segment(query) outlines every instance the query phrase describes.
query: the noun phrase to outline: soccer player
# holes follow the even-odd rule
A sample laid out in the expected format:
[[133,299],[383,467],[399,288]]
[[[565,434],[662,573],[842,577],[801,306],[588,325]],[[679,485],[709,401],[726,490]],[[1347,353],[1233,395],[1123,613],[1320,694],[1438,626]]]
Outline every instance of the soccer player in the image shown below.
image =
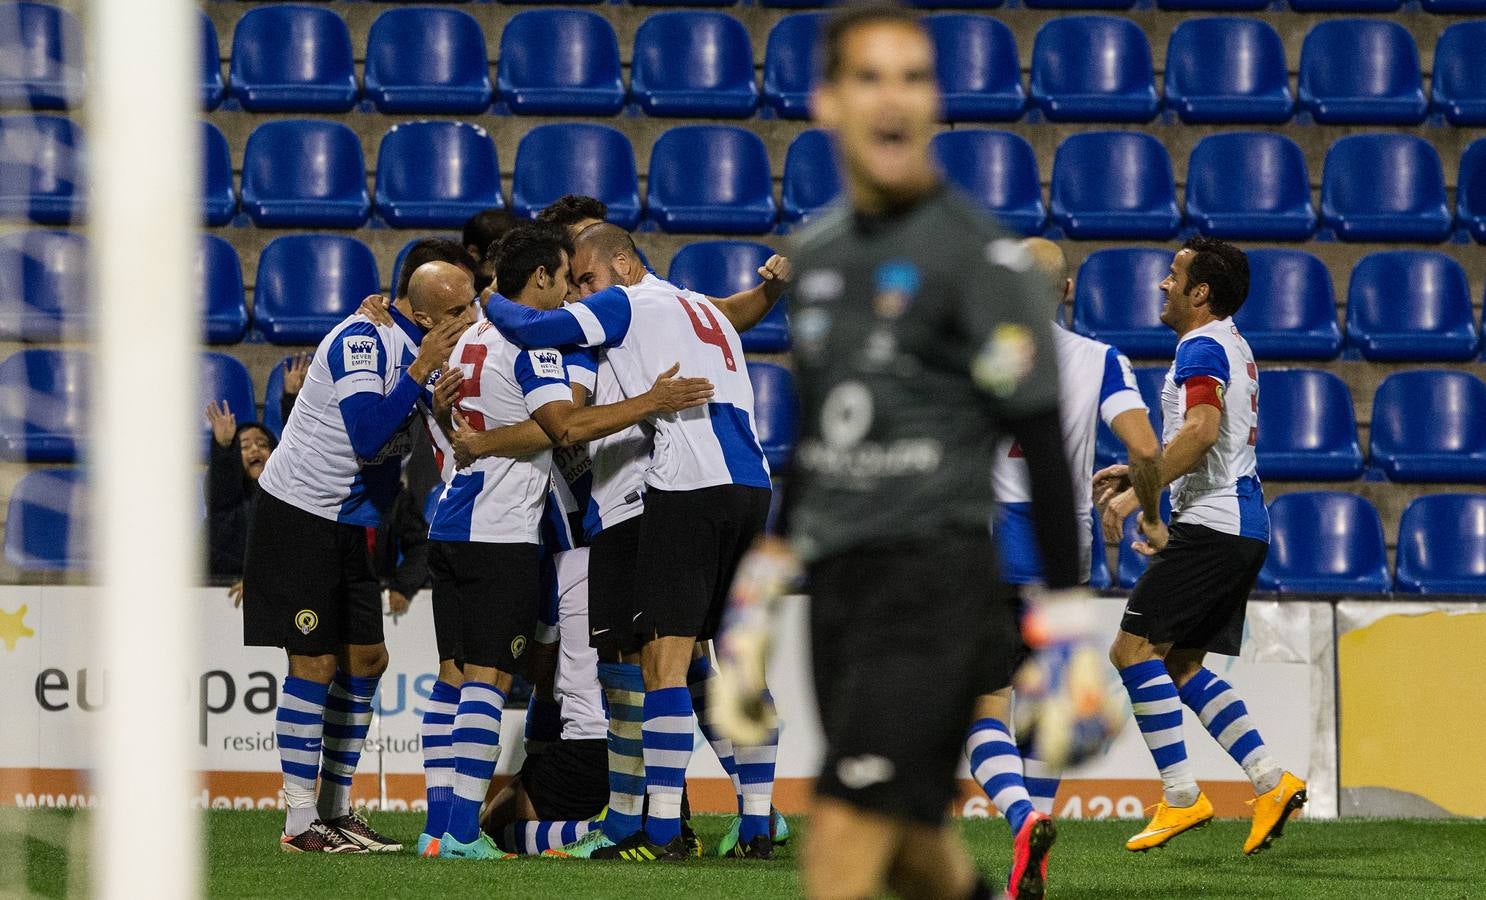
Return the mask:
[[[250,529],[244,576],[244,636],[248,646],[281,646],[288,652],[289,671],[282,685],[276,728],[288,812],[280,847],[293,852],[392,851],[402,845],[373,831],[349,806],[350,787],[371,718],[371,700],[387,663],[381,611],[381,592],[368,558],[366,529],[376,527],[399,489],[402,459],[411,444],[414,405],[472,317],[469,292],[432,262],[410,292],[390,309],[391,326],[377,326],[358,312],[339,324],[320,344],[280,442],[258,482],[262,491]],[[317,770],[320,776],[318,811],[315,791]]]
[[[1158,471],[1160,448],[1127,358],[1110,346],[1056,327],[1052,332],[1059,362],[1062,437],[1072,470],[1074,499],[1090,498],[1097,425],[1102,419],[1127,448],[1131,475],[1146,505],[1141,508],[1149,521],[1160,523]],[[1033,841],[1040,822],[1050,817],[1059,779],[1057,772],[1030,755],[1024,760],[1018,750],[1011,726],[1011,686],[1000,685],[979,699],[966,747],[972,775],[1006,818],[1015,840],[1008,892],[1013,898],[1026,894],[1021,883],[1030,865],[1041,869],[1027,884],[1033,888],[1046,879],[1046,852],[1033,859],[1033,849],[1046,850],[1047,837]],[[1020,447],[1012,442],[999,446],[993,470],[993,491],[996,498],[995,532],[1001,566],[1001,580],[1007,584],[1018,619],[1024,609],[1023,586],[1041,583],[1043,567],[1034,538],[1027,467]],[[1022,243],[1051,289],[1050,298],[1059,308],[1071,300],[1072,286],[1066,258],[1058,245],[1041,238],[1029,238]],[[1087,506],[1076,504],[1079,543],[1078,573],[1081,583],[1089,579],[1093,554],[1092,516]],[[1025,644],[1011,671],[1015,671],[1030,653]]]
[[472,216],[465,222],[462,232],[462,242],[469,255],[479,263],[474,282],[477,292],[483,291],[494,280],[495,274],[488,258],[491,247],[517,223],[515,218],[507,209],[486,209]]
[[570,240],[575,240],[578,234],[591,225],[606,221],[608,212],[607,205],[597,198],[581,195],[568,194],[560,198],[542,210],[537,217],[537,222],[554,225],[565,230]]
[[[692,848],[681,834],[680,810],[693,726],[693,701],[688,685],[697,641],[713,637],[738,559],[764,524],[771,494],[768,469],[753,428],[753,393],[735,322],[761,319],[777,294],[761,288],[740,309],[667,284],[640,265],[631,237],[617,226],[596,223],[583,231],[576,242],[574,279],[585,299],[564,309],[541,312],[492,296],[486,313],[502,331],[524,346],[575,344],[605,348],[604,359],[619,394],[630,396],[643,389],[641,373],[678,357],[689,373],[704,374],[716,387],[716,396],[702,411],[651,418],[655,448],[641,483],[630,484],[598,474],[608,461],[595,449],[595,502],[600,513],[616,499],[619,513],[640,521],[632,531],[633,547],[609,555],[595,539],[591,575],[595,585],[590,630],[640,648],[641,681],[624,684],[631,702],[643,690],[641,739],[648,812],[640,830],[637,810],[623,825],[632,830],[613,845],[591,850],[591,857],[638,861],[685,858]],[[621,601],[616,591],[598,590],[602,559],[617,560],[627,554],[634,561],[632,614],[606,609],[601,601]],[[638,475],[633,448],[618,461],[622,470]],[[769,847],[767,808],[762,816],[763,843]],[[605,399],[605,366],[600,366],[599,399]]]
[[[1250,272],[1244,252],[1220,240],[1198,237],[1186,242],[1159,288],[1166,296],[1159,318],[1179,335],[1175,358],[1163,385],[1164,446],[1159,483],[1172,489],[1170,535],[1139,522],[1144,539],[1133,546],[1153,560],[1131,593],[1110,656],[1129,694],[1135,717],[1163,781],[1163,798],[1149,824],[1125,843],[1128,850],[1146,851],[1212,819],[1213,808],[1194,780],[1183,741],[1181,705],[1186,704],[1249,777],[1256,792],[1251,830],[1242,850],[1248,855],[1267,847],[1306,800],[1306,785],[1272,758],[1237,692],[1202,663],[1207,652],[1237,656],[1241,644],[1247,600],[1267,554],[1270,527],[1255,463],[1259,388],[1254,356],[1231,319],[1246,300]],[[1110,466],[1095,475],[1095,496],[1108,533],[1118,533],[1120,523],[1137,505],[1127,466]]]
[[782,526],[790,541],[771,536],[758,542],[735,589],[740,598],[775,595],[803,559],[810,593],[813,672],[826,746],[803,853],[804,886],[809,897],[869,897],[888,889],[907,897],[991,897],[994,891],[979,875],[946,816],[976,697],[999,677],[1006,680],[1018,630],[1007,605],[996,597],[989,463],[997,440],[1008,432],[1025,451],[1038,545],[1052,590],[1075,586],[1078,548],[1072,489],[1059,428],[1057,351],[1030,255],[968,200],[946,187],[928,148],[941,111],[932,41],[913,13],[896,7],[865,7],[841,13],[828,24],[823,41],[824,75],[811,98],[814,119],[838,136],[847,200],[799,237],[793,321],[801,433],[788,478]]

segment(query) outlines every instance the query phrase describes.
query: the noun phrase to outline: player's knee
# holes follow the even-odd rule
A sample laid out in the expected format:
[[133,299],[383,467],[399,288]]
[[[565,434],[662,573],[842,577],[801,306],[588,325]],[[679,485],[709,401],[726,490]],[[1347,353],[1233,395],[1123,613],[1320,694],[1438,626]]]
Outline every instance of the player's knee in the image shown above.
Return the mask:
[[352,675],[359,677],[378,678],[385,672],[389,664],[389,657],[384,644],[373,645],[354,645],[349,648],[348,656]]
[[289,658],[289,674],[293,677],[327,685],[333,680],[337,667],[336,657],[332,654],[327,654],[314,656],[298,654],[291,654]]

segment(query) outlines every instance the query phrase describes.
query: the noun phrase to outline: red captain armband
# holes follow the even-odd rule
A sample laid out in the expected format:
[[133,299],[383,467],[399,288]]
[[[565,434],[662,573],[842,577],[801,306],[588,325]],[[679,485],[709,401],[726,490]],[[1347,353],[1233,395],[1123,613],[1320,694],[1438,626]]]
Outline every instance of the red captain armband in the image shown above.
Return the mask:
[[1214,377],[1203,375],[1197,375],[1188,378],[1184,383],[1186,408],[1190,409],[1198,405],[1210,405],[1221,411],[1223,409],[1222,384]]

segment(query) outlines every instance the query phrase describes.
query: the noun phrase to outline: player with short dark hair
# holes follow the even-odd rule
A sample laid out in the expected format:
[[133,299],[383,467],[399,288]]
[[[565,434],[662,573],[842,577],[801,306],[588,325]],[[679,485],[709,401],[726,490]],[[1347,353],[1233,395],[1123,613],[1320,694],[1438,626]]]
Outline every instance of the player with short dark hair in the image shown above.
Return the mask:
[[485,210],[470,217],[463,226],[461,240],[469,255],[478,261],[475,282],[477,293],[484,291],[493,280],[494,274],[489,257],[491,248],[497,242],[517,224],[517,220],[509,210],[502,208],[495,208]]
[[[1179,336],[1175,357],[1162,389],[1165,446],[1158,481],[1172,490],[1169,536],[1140,527],[1147,540],[1135,542],[1135,550],[1154,558],[1132,591],[1110,655],[1129,694],[1136,719],[1163,781],[1163,798],[1149,824],[1125,844],[1130,851],[1146,851],[1212,819],[1214,809],[1192,776],[1181,731],[1182,705],[1186,704],[1249,777],[1257,793],[1245,854],[1261,851],[1280,835],[1286,820],[1306,803],[1306,785],[1272,757],[1234,689],[1202,664],[1207,652],[1236,656],[1241,647],[1247,601],[1267,554],[1270,528],[1255,461],[1260,382],[1253,354],[1231,319],[1246,299],[1249,276],[1246,255],[1225,241],[1198,237],[1184,244],[1159,287],[1166,297],[1159,317]],[[1094,476],[1096,499],[1110,537],[1136,505],[1126,466],[1110,466]]]
[[597,198],[583,195],[568,194],[561,197],[542,210],[537,217],[537,222],[554,225],[567,230],[572,237],[590,225],[606,221],[608,214],[608,206]]

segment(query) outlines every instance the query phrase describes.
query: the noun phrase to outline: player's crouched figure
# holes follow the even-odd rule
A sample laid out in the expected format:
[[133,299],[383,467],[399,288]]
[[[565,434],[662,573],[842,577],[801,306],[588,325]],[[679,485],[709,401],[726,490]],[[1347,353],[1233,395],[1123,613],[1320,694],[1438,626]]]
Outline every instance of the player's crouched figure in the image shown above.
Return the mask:
[[[1255,463],[1259,384],[1253,354],[1231,319],[1246,299],[1250,274],[1245,253],[1220,240],[1194,237],[1175,257],[1160,289],[1165,295],[1160,320],[1179,334],[1179,342],[1161,394],[1165,433],[1160,482],[1170,486],[1172,515],[1168,541],[1141,526],[1148,539],[1133,546],[1154,559],[1133,590],[1110,654],[1129,695],[1135,718],[1161,775],[1164,795],[1151,822],[1125,845],[1137,853],[1161,846],[1180,833],[1211,821],[1214,809],[1193,778],[1182,735],[1182,704],[1188,706],[1252,781],[1256,792],[1251,830],[1242,850],[1248,855],[1264,849],[1280,835],[1286,820],[1306,803],[1306,785],[1272,757],[1234,688],[1202,665],[1207,652],[1236,656],[1240,649],[1247,601],[1268,551],[1269,522]],[[1095,475],[1094,492],[1107,536],[1119,535],[1123,519],[1137,506],[1125,466],[1111,466]]]

